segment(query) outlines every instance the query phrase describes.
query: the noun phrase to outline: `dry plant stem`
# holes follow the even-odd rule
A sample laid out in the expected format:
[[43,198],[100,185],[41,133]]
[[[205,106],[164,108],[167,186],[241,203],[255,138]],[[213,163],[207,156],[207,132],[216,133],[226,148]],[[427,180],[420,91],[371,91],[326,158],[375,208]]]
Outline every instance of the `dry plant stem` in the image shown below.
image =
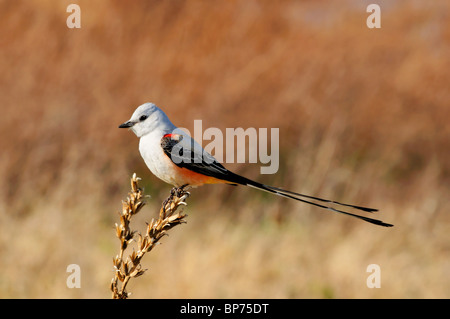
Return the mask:
[[135,278],[141,276],[147,269],[142,269],[141,260],[146,253],[152,250],[162,237],[166,235],[168,230],[178,225],[186,222],[185,219],[186,215],[176,211],[181,205],[187,205],[185,199],[190,195],[183,187],[172,189],[171,194],[163,203],[157,220],[153,219],[147,225],[146,233],[144,235],[138,234],[138,241],[131,254],[124,259],[124,253],[128,246],[133,242],[133,238],[136,232],[131,230],[130,225],[131,218],[141,210],[146,203],[142,200],[144,196],[142,190],[138,186],[139,179],[134,173],[131,182],[131,191],[126,201],[122,201],[122,212],[120,215],[120,224],[116,224],[116,234],[120,241],[120,247],[119,254],[113,260],[115,275],[111,282],[110,288],[114,299],[127,299],[129,295],[126,290],[126,286],[131,278]]

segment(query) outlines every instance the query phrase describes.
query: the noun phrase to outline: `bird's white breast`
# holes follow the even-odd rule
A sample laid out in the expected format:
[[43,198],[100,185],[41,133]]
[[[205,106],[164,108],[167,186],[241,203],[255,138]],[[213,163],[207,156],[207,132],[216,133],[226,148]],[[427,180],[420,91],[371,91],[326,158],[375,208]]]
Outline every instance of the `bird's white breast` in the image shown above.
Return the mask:
[[179,173],[176,171],[180,169],[176,167],[176,166],[164,152],[161,146],[161,139],[164,133],[160,132],[153,132],[140,138],[139,149],[142,156],[146,164],[150,170],[154,175],[167,183],[171,184],[175,186],[182,186],[184,181],[179,181]]

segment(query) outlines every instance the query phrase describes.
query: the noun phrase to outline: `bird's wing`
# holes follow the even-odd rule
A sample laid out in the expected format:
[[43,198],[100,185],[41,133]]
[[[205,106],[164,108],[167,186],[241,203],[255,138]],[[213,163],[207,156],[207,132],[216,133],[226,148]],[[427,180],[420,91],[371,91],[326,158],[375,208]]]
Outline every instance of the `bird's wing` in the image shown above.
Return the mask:
[[194,140],[189,135],[173,134],[165,134],[161,140],[161,146],[166,156],[167,156],[171,159],[173,163],[179,167],[185,168],[200,174],[226,180],[231,172],[229,171],[215,159],[212,155],[207,152]]

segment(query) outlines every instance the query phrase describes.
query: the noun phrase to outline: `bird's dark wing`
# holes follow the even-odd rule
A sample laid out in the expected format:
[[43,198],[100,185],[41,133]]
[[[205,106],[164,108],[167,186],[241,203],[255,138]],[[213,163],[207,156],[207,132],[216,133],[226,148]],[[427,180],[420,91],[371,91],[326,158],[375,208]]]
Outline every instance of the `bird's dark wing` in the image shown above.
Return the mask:
[[177,134],[165,134],[161,140],[161,146],[166,156],[167,156],[171,159],[173,163],[179,167],[185,168],[200,174],[226,180],[232,174],[210,154],[204,150],[201,146],[188,136]]

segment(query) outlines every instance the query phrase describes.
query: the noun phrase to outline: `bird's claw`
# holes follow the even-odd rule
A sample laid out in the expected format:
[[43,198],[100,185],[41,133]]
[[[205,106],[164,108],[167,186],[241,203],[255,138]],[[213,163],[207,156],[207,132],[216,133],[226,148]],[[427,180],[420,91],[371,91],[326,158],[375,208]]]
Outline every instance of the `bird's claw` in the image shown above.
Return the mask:
[[190,185],[186,184],[179,187],[176,187],[172,188],[171,193],[172,196],[180,197],[184,195],[185,194],[190,195],[190,193],[185,190]]

